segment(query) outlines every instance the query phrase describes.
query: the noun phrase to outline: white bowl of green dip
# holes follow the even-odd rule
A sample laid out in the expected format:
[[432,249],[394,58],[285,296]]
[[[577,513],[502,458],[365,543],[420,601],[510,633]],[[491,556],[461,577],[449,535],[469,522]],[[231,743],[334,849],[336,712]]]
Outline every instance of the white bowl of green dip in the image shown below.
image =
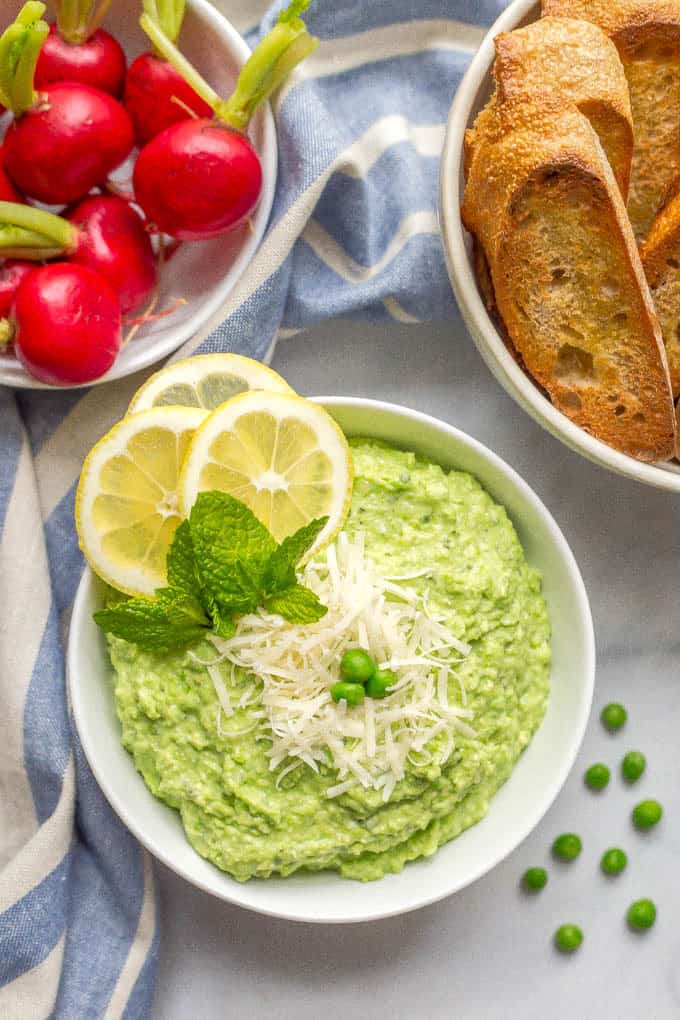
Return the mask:
[[474,736],[455,740],[455,750],[440,767],[418,758],[386,802],[373,791],[357,787],[331,799],[325,792],[338,783],[332,773],[319,776],[305,766],[278,786],[261,749],[237,717],[227,743],[215,718],[216,695],[196,661],[171,657],[157,662],[115,638],[109,646],[91,616],[101,606],[102,586],[86,569],[75,600],[68,650],[68,673],[74,718],[87,760],[112,807],[140,841],[170,868],[206,892],[264,914],[308,922],[337,923],[371,920],[410,911],[448,896],[481,877],[512,851],[536,826],[561,789],[578,752],[590,711],[595,669],[593,624],[583,581],[568,544],[545,506],[513,469],[485,447],[453,427],[409,409],[359,398],[318,397],[354,443],[355,485],[347,532],[365,534],[366,552],[384,576],[393,573],[427,585],[427,597],[450,614],[451,627],[472,647],[460,671]]

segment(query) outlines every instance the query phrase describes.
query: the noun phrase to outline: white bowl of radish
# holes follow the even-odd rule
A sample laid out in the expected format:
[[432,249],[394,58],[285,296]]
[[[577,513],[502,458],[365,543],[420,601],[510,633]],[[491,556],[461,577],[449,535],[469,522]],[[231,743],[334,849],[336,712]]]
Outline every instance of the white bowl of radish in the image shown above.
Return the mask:
[[[69,378],[50,378],[52,370],[39,371],[43,353],[40,338],[21,360],[10,347],[0,355],[0,383],[18,388],[44,388],[58,382],[61,387],[85,385],[112,380],[136,372],[164,358],[203,328],[223,304],[249,264],[264,235],[275,194],[277,167],[277,141],[273,116],[267,103],[258,108],[244,131],[247,149],[253,152],[261,170],[261,185],[255,202],[228,231],[206,239],[186,241],[182,238],[164,240],[172,256],[160,265],[151,308],[148,294],[139,307],[127,310],[122,299],[121,330],[122,340],[140,317],[134,336],[111,355],[111,368],[96,377],[78,378],[78,367]],[[188,0],[179,42],[183,54],[220,96],[229,96],[251,51],[231,23],[206,0]],[[51,193],[40,194],[40,187],[22,187],[27,160],[22,167],[19,133],[30,119],[28,114],[13,122],[7,114],[0,123],[7,131],[3,148],[4,168],[10,172],[12,184],[29,197],[26,223],[13,221],[11,207],[2,205],[0,220],[21,232],[27,228],[46,233],[45,258],[60,258],[60,251],[87,270],[94,238],[84,236],[82,213],[74,218],[71,226],[55,220],[39,220],[36,228],[30,221],[32,206],[62,213],[73,197],[65,195],[55,202]],[[129,63],[152,47],[139,25],[142,0],[120,0],[107,11],[103,27],[119,42]],[[107,175],[113,189],[131,195],[133,162],[139,150],[135,149],[123,164]],[[5,1],[0,6],[0,29],[17,15],[16,5]],[[37,310],[43,297],[35,283],[33,293],[24,293],[23,308]],[[0,249],[0,257],[23,258],[25,237],[13,248]],[[88,343],[88,329],[71,329],[72,342]],[[0,270],[0,317],[9,313],[2,308],[4,282]],[[54,288],[63,284],[46,273],[44,283]],[[0,201],[15,197],[5,192],[0,178]],[[104,223],[96,228],[104,233],[119,229]],[[35,352],[38,371],[26,371]],[[102,273],[113,286],[116,269]],[[87,271],[74,283],[88,285]],[[42,340],[43,348],[52,342],[48,334]],[[20,326],[17,322],[15,338],[19,347]],[[25,130],[26,140],[34,146],[29,130]],[[159,234],[152,239],[157,253]],[[124,261],[128,271],[132,260],[126,256]],[[73,286],[70,278],[62,286]],[[61,0],[62,9],[70,0]]]

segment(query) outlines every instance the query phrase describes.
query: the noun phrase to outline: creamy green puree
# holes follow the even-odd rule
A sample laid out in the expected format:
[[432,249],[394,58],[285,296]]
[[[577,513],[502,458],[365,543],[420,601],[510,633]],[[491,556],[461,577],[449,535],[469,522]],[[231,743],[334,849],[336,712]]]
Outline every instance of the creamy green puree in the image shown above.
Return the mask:
[[[437,464],[376,442],[360,439],[351,441],[356,475],[347,531],[365,531],[367,555],[384,577],[430,569],[430,575],[407,582],[421,591],[429,588],[428,605],[445,616],[448,627],[473,648],[458,670],[473,717],[474,738],[456,734],[456,748],[442,769],[434,760],[426,767],[411,766],[386,804],[378,791],[357,787],[333,800],[324,791],[338,782],[334,768],[316,774],[306,765],[287,776],[278,789],[266,755],[269,743],[251,731],[253,707],[239,709],[217,729],[218,700],[206,669],[186,654],[153,655],[114,637],[109,640],[115,675],[115,697],[124,743],[153,794],[179,811],[189,841],[201,855],[240,880],[303,869],[336,869],[345,877],[369,881],[399,870],[409,861],[431,853],[480,819],[542,720],[548,695],[550,664],[549,625],[538,573],[527,565],[517,535],[506,514],[468,473],[443,471]],[[222,670],[234,705],[253,685],[253,678]],[[452,677],[449,694],[451,704],[461,704],[460,682]],[[216,652],[207,641],[193,651],[208,660]]]

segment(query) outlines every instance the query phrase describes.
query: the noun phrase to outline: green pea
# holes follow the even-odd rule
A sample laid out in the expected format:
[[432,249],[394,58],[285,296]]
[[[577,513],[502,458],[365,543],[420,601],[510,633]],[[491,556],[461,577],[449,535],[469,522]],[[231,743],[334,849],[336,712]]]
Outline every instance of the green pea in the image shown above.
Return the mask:
[[603,708],[601,715],[601,720],[605,728],[613,732],[620,730],[627,721],[627,711],[624,706],[619,703],[610,703]]
[[541,891],[546,885],[548,880],[548,874],[545,868],[539,867],[532,867],[527,870],[523,877],[523,881],[526,888],[533,892]]
[[340,672],[343,680],[351,682],[365,683],[372,677],[376,670],[376,664],[368,653],[362,649],[357,648],[355,649],[349,649],[343,654],[340,664]]
[[637,829],[647,830],[657,825],[663,814],[663,809],[657,800],[646,800],[637,804],[633,810],[632,815],[632,820]]
[[574,860],[580,853],[582,849],[582,841],[578,835],[571,833],[563,834],[556,838],[552,846],[552,851],[554,855],[566,861]]
[[630,751],[624,757],[621,764],[622,775],[627,782],[632,783],[637,781],[641,777],[645,770],[646,766],[646,758],[640,751]]
[[597,763],[588,768],[584,775],[584,781],[588,787],[595,791],[601,791],[608,785],[610,778],[610,770],[605,764]]
[[624,851],[618,848],[609,848],[603,855],[600,863],[602,871],[608,875],[618,875],[627,867],[627,856]]
[[365,687],[366,694],[372,698],[381,699],[388,695],[388,688],[394,686],[398,681],[398,677],[390,670],[382,670],[378,669],[368,680]]
[[648,899],[642,899],[632,903],[627,912],[627,920],[630,927],[635,930],[646,930],[650,928],[654,925],[656,918],[656,908],[653,902]]
[[365,693],[364,688],[360,683],[346,682],[341,681],[334,684],[330,689],[331,697],[336,703],[342,700],[346,701],[348,705],[356,706],[360,704],[364,701]]
[[579,948],[583,941],[583,934],[581,930],[578,926],[571,924],[566,924],[559,927],[556,932],[554,938],[555,944],[559,950],[566,953],[570,953],[575,951]]

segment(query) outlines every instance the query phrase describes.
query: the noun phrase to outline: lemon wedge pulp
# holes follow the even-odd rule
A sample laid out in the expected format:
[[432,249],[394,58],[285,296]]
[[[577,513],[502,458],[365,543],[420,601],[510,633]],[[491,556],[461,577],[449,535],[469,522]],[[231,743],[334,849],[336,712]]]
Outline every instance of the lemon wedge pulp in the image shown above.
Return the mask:
[[260,390],[289,393],[293,392],[283,378],[262,363],[246,357],[229,353],[220,353],[194,356],[165,367],[150,377],[133,396],[127,413],[134,413],[156,406],[168,405],[192,407],[201,407],[212,410],[237,394],[251,390]]
[[179,487],[181,508],[187,516],[200,491],[220,490],[230,494],[249,506],[279,542],[313,519],[325,516],[329,519],[310,552],[315,552],[329,543],[341,528],[349,509],[353,475],[351,454],[345,437],[337,424],[322,407],[291,393],[287,394],[252,391],[235,397],[214,411],[197,430],[190,444],[181,473]]
[[150,595],[166,582],[166,556],[175,531],[181,521],[178,487],[180,469],[193,434],[209,413],[205,409],[161,406],[127,416],[112,428],[93,448],[84,462],[76,496],[75,517],[80,546],[88,562],[96,573],[115,588],[130,595]]

